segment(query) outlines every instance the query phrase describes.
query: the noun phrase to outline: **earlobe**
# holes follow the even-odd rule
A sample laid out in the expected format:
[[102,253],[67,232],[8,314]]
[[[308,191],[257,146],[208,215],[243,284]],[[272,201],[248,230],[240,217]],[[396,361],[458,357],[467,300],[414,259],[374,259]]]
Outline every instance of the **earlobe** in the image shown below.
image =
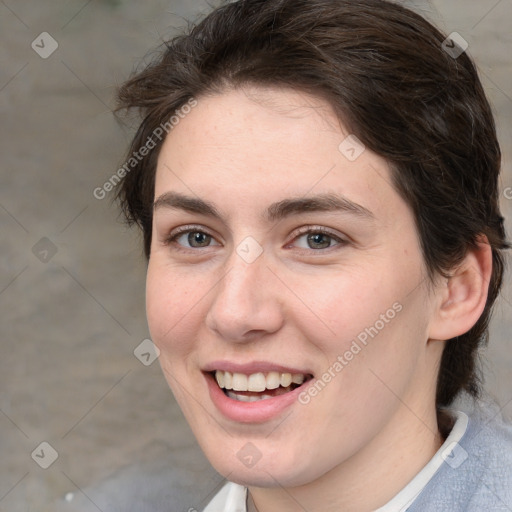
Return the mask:
[[429,338],[436,340],[447,340],[463,334],[470,330],[479,319],[485,307],[492,270],[492,250],[485,235],[481,235],[478,239],[476,247],[468,249],[466,256],[459,266],[453,270],[451,276],[443,281],[443,288],[439,289],[439,302],[430,326]]

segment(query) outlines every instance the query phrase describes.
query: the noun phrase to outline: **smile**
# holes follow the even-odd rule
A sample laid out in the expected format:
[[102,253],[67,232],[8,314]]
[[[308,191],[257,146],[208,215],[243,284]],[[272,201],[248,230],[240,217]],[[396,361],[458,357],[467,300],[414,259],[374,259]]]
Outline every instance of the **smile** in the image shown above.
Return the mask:
[[298,403],[298,397],[303,390],[313,382],[314,376],[304,366],[292,367],[283,366],[270,361],[255,360],[245,363],[224,360],[210,361],[202,369],[211,402],[215,408],[225,419],[239,423],[262,423],[276,418]]
[[235,373],[227,371],[215,370],[214,375],[219,388],[223,390],[225,395],[231,399],[243,402],[252,402],[269,399],[288,393],[298,387],[311,377],[309,375],[293,373],[285,373],[274,371],[266,372],[268,373],[259,372],[248,375],[241,373]]

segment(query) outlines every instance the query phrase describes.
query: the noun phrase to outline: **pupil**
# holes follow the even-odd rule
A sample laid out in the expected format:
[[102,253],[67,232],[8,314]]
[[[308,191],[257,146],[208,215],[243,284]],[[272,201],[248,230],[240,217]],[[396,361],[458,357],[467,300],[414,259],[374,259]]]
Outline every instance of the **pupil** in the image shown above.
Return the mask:
[[210,236],[204,233],[198,232],[191,232],[193,233],[189,233],[188,238],[189,244],[193,247],[198,247],[206,246],[208,245],[210,240]]
[[308,236],[308,242],[311,247],[311,245],[315,246],[311,248],[324,248],[329,247],[329,239],[330,237],[324,234],[320,233],[315,233],[317,234],[312,234]]

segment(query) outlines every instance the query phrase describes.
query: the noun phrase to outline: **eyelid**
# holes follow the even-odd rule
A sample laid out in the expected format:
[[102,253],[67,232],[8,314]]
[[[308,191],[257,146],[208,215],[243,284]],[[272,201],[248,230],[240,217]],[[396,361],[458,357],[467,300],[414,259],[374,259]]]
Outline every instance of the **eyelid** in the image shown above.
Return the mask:
[[323,226],[315,225],[310,225],[306,226],[303,226],[294,231],[290,236],[292,236],[291,241],[286,244],[287,247],[289,245],[299,237],[305,234],[314,233],[320,233],[325,234],[331,237],[341,244],[347,243],[349,242],[348,237],[344,236],[329,228]]
[[[164,245],[169,245],[175,242],[178,237],[185,233],[190,232],[200,232],[212,237],[216,242],[220,244],[218,237],[205,227],[201,225],[192,224],[180,226],[172,230],[168,234],[164,235],[164,237],[162,241]],[[190,249],[179,245],[179,247],[184,250],[188,250]],[[197,250],[197,248],[192,250]],[[208,247],[203,248],[207,249]]]

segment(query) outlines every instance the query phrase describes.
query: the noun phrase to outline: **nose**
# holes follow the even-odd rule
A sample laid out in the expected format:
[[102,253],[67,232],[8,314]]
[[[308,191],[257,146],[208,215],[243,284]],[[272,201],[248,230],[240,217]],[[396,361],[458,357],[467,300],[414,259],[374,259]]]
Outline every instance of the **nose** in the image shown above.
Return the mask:
[[283,324],[283,305],[279,296],[279,287],[275,276],[268,267],[263,253],[257,260],[249,263],[234,252],[229,262],[227,272],[217,285],[212,291],[214,295],[206,317],[206,325],[224,340],[234,342],[247,342],[279,330]]

